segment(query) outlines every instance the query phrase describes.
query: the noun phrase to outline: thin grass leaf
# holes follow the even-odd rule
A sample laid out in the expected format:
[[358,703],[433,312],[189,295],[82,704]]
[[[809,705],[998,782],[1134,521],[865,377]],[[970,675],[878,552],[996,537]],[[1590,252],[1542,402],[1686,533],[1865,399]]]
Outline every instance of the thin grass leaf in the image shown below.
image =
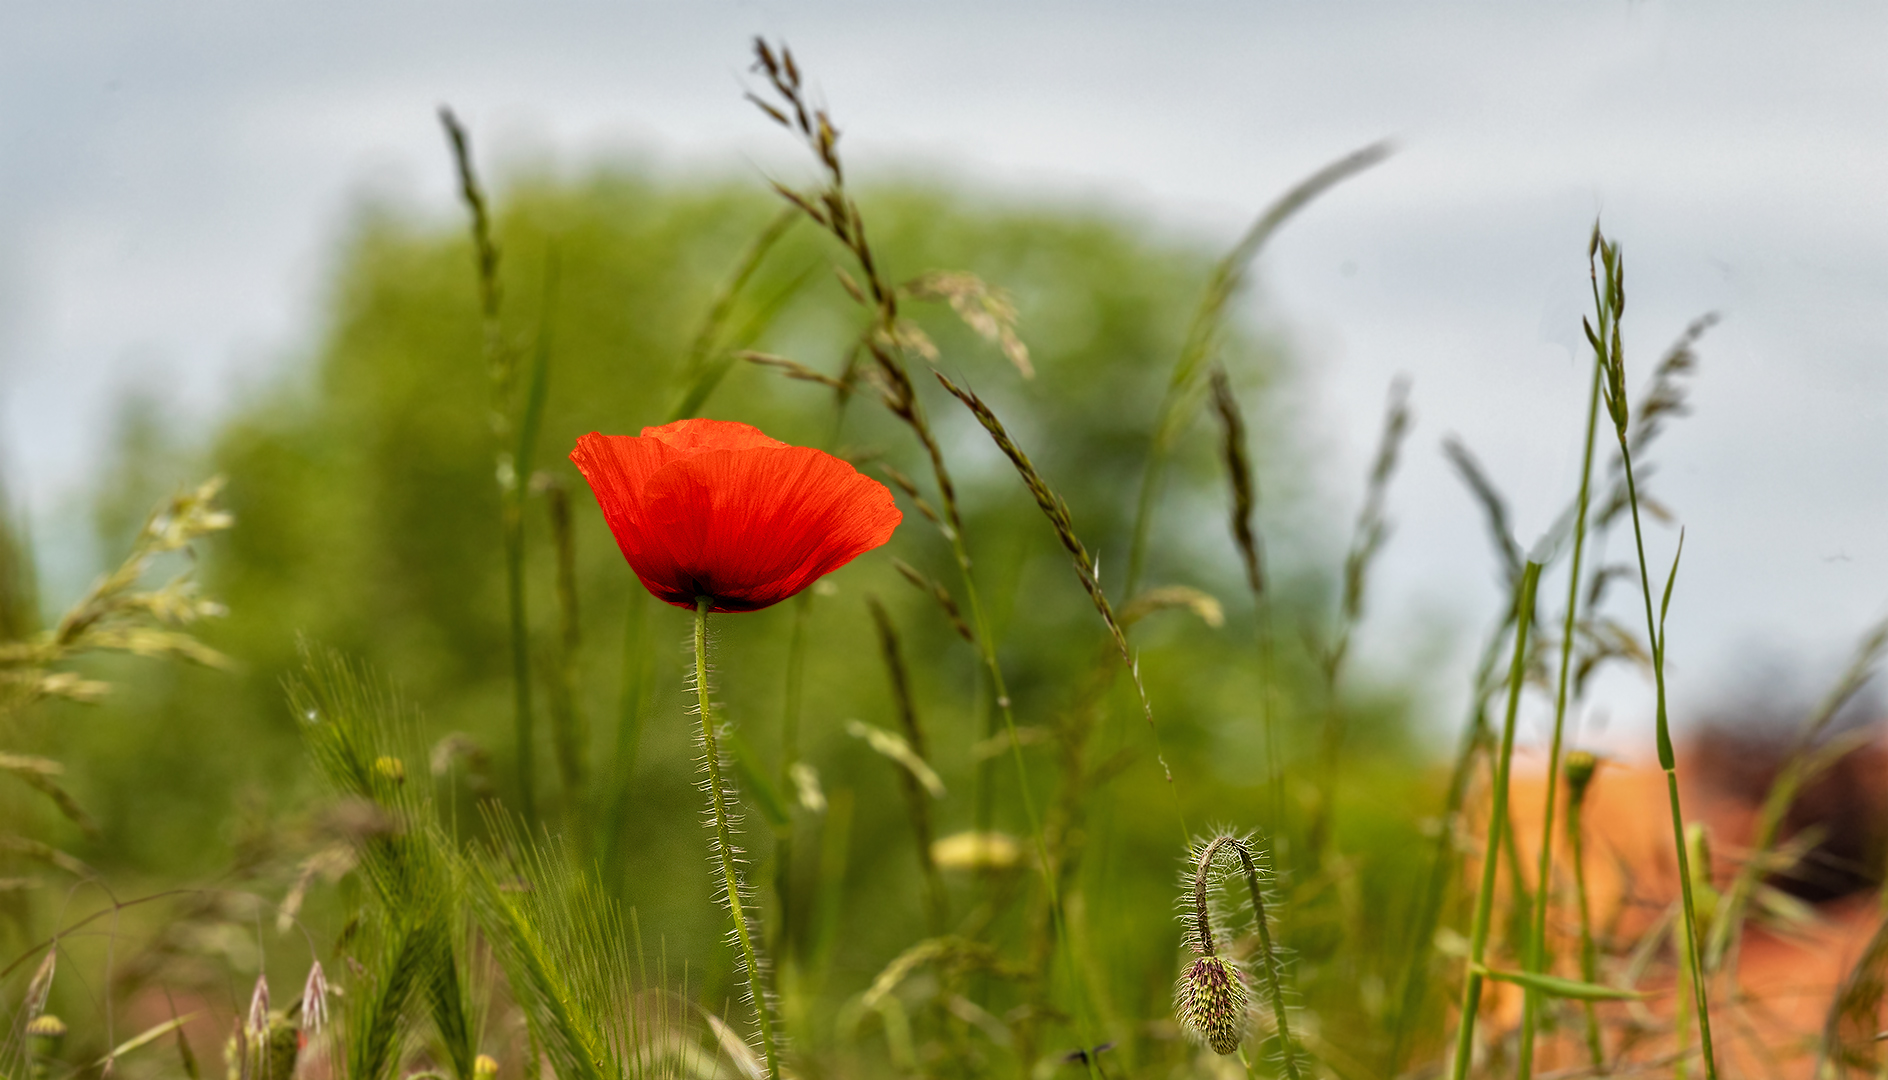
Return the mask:
[[1836,1077],[1845,1077],[1849,1069],[1859,1068],[1874,1076],[1879,1066],[1881,1048],[1878,1035],[1882,1005],[1888,994],[1888,918],[1884,918],[1866,944],[1838,990],[1824,1021],[1816,1076],[1826,1076],[1832,1068]]
[[1784,819],[1806,783],[1872,733],[1862,732],[1856,744],[1817,746],[1838,714],[1872,678],[1888,649],[1888,619],[1872,627],[1859,642],[1851,662],[1798,731],[1784,765],[1775,778],[1759,812],[1750,852],[1729,888],[1718,920],[1714,923],[1705,956],[1707,970],[1714,971],[1726,960],[1734,933],[1740,932],[1747,907],[1757,890],[1763,875],[1771,870],[1768,859],[1775,848]]
[[[684,390],[667,417],[670,422],[696,415],[731,367],[731,360],[717,363],[728,324],[738,300],[770,252],[802,217],[796,209],[788,208],[777,213],[743,251],[729,276],[718,289],[690,344],[681,368]],[[750,93],[749,98],[780,119],[779,114]],[[786,298],[781,295],[770,305],[776,312]],[[749,327],[753,334],[743,333],[741,337],[757,336],[756,328]]]
[[544,497],[555,559],[559,634],[554,656],[546,663],[550,670],[552,738],[567,803],[574,808],[583,804],[589,771],[590,734],[585,711],[579,703],[578,662],[582,639],[574,529],[569,494],[562,480],[552,473],[534,474],[530,489]]
[[1552,997],[1584,1001],[1627,1000],[1641,999],[1647,995],[1640,992],[1544,974],[1515,970],[1493,969],[1477,965],[1476,970],[1488,980],[1510,983]]
[[[927,742],[914,699],[909,672],[904,662],[899,635],[889,613],[875,595],[867,594],[866,603],[876,629],[895,707],[902,727],[909,759],[894,757],[907,768],[901,775],[919,863],[926,885],[928,915],[933,933],[942,933],[948,918],[948,898],[932,855],[933,833],[931,810],[926,794],[942,798],[944,786],[926,762]],[[879,746],[868,728],[863,735],[878,750]],[[924,767],[922,772],[912,767],[913,762]],[[892,755],[896,753],[896,747],[888,747]]]
[[1465,485],[1481,507],[1490,539],[1503,568],[1504,580],[1510,589],[1518,578],[1524,558],[1520,546],[1514,539],[1506,502],[1471,451],[1453,434],[1443,440],[1444,453]]
[[190,1046],[189,1039],[184,1035],[181,1025],[174,1029],[179,1058],[179,1063],[184,1075],[190,1080],[201,1080],[201,1074],[195,1055]]
[[1202,375],[1218,354],[1228,305],[1244,286],[1252,262],[1277,230],[1300,210],[1328,190],[1388,158],[1392,148],[1389,142],[1376,142],[1337,159],[1298,183],[1269,205],[1213,269],[1169,378],[1156,419],[1142,478],[1129,553],[1125,590],[1131,595],[1137,588],[1144,564],[1148,533],[1167,457],[1179,435],[1192,420],[1200,403]]
[[1662,663],[1665,643],[1665,623],[1684,547],[1685,532],[1681,529],[1674,557],[1663,592],[1659,612],[1657,649],[1654,657]]
[[975,634],[966,623],[954,598],[947,587],[940,582],[927,576],[914,567],[900,559],[893,557],[891,561],[895,570],[914,586],[934,599],[953,630],[970,645],[976,646]]
[[121,1043],[108,1054],[94,1063],[93,1067],[109,1071],[113,1066],[117,1058],[151,1043],[174,1031],[178,1031],[191,1020],[202,1014],[201,1011],[194,1011],[160,1023]]

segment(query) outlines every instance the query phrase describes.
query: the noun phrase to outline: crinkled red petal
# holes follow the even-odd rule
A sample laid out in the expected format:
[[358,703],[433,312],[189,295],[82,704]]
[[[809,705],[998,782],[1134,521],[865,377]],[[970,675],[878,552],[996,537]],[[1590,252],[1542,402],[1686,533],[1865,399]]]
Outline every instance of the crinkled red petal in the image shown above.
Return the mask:
[[646,430],[644,437],[585,435],[571,456],[595,491],[610,528],[631,567],[655,596],[677,606],[693,608],[697,596],[713,597],[713,611],[754,611],[788,598],[860,554],[886,542],[902,518],[888,489],[830,454],[777,442],[748,426],[714,421],[686,421]]

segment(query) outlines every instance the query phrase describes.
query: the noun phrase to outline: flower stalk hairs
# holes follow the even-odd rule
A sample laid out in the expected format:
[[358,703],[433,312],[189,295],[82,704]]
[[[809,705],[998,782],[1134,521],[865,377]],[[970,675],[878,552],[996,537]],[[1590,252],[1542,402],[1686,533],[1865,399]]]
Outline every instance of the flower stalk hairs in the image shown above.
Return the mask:
[[694,611],[695,688],[710,806],[711,844],[720,872],[720,889],[731,916],[769,1079],[779,1077],[778,1044],[750,910],[756,906],[738,872],[731,805],[736,800],[720,754],[707,674],[707,616],[712,612],[745,612],[769,607],[802,591],[822,576],[886,542],[902,519],[887,488],[827,453],[774,440],[748,424],[692,418],[644,430],[640,436],[583,435],[570,457],[592,488],[620,550],[643,585],[659,600]]
[[1232,935],[1216,926],[1219,917],[1209,896],[1222,879],[1217,864],[1231,860],[1246,885],[1259,946],[1256,964],[1260,976],[1259,997],[1271,1006],[1277,1062],[1287,1080],[1301,1080],[1297,1047],[1292,1037],[1286,1003],[1283,964],[1273,944],[1261,879],[1263,875],[1251,843],[1244,837],[1220,832],[1197,846],[1189,854],[1182,905],[1187,944],[1197,955],[1187,966],[1175,987],[1175,1013],[1184,1031],[1222,1056],[1239,1052],[1250,1027],[1253,990],[1245,964],[1221,952],[1217,937]]

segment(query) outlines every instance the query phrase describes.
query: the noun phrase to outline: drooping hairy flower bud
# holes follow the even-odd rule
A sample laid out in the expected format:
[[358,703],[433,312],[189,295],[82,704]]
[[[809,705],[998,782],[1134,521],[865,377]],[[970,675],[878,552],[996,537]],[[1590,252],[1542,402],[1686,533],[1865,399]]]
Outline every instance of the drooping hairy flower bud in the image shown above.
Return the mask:
[[1175,1015],[1185,1029],[1222,1055],[1230,1055],[1238,1050],[1247,1030],[1249,993],[1243,973],[1235,962],[1223,956],[1199,956],[1188,966],[1175,988]]

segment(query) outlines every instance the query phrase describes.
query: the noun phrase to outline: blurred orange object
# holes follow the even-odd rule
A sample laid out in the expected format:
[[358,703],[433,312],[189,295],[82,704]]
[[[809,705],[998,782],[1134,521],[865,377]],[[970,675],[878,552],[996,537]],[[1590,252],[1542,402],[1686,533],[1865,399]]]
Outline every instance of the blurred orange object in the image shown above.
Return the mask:
[[[1789,870],[1764,877],[1738,938],[1710,982],[1713,1037],[1722,1076],[1815,1077],[1833,1004],[1882,922],[1880,857],[1888,814],[1888,751],[1877,741],[1850,751],[1806,785],[1784,821],[1778,844],[1800,855]],[[1587,889],[1601,982],[1646,991],[1644,1000],[1597,1005],[1607,1062],[1616,1069],[1673,1061],[1678,955],[1675,949],[1679,888],[1665,775],[1655,766],[1605,762],[1585,793],[1581,816]],[[1711,866],[1693,874],[1713,887],[1697,891],[1702,934],[1749,853],[1764,800],[1788,756],[1787,743],[1715,729],[1691,743],[1679,761],[1686,824],[1704,827]],[[1568,786],[1562,783],[1557,799],[1548,947],[1554,974],[1578,979],[1579,925],[1565,823]],[[1544,774],[1517,760],[1511,799],[1516,851],[1530,886],[1534,885],[1545,795]],[[1590,1068],[1585,1022],[1577,1005],[1568,1002],[1543,1029],[1536,1049],[1536,1076]],[[1839,1041],[1850,1065],[1874,1075],[1882,1057],[1880,995],[1878,991],[1842,1022]],[[1521,1022],[1521,995],[1509,985],[1484,998],[1483,1013],[1494,1046],[1510,1044]],[[1501,963],[1518,965],[1519,943],[1507,942]],[[1695,1020],[1685,1042],[1696,1046]]]

